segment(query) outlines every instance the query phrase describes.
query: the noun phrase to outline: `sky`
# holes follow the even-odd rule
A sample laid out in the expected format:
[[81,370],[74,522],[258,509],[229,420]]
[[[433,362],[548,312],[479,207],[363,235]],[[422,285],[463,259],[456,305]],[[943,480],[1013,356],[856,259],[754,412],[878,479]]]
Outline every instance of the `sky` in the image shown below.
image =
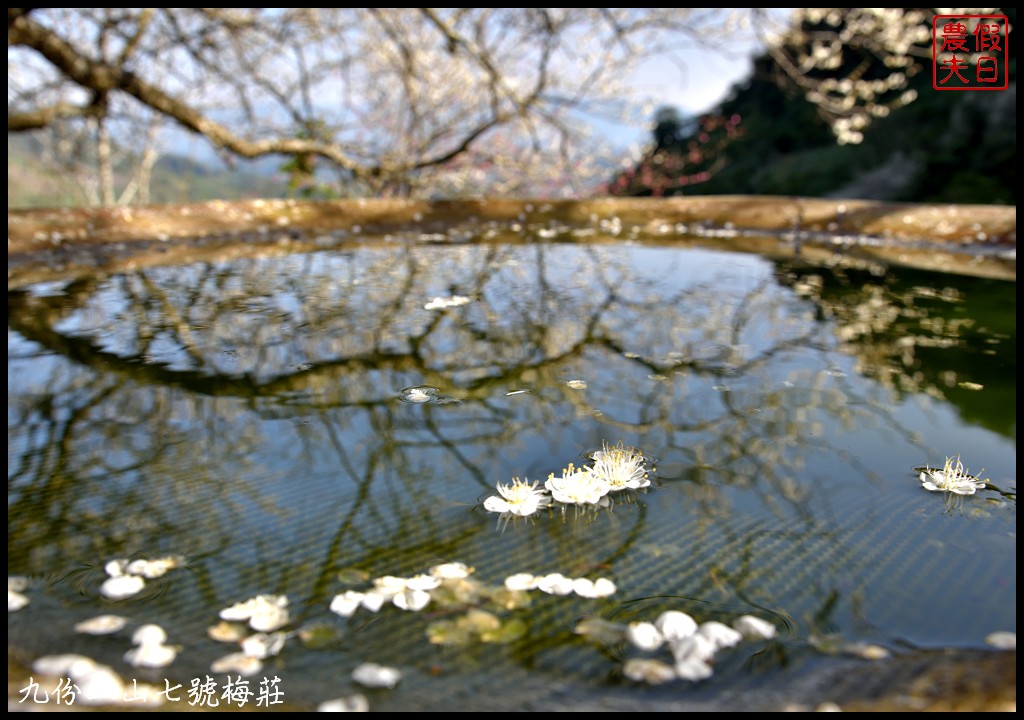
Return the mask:
[[[643,63],[633,75],[632,83],[638,94],[654,96],[657,105],[669,105],[677,107],[685,115],[697,115],[711,110],[727,96],[733,84],[746,79],[752,71],[752,59],[763,47],[751,32],[746,38],[736,34],[725,49],[717,50],[695,47],[685,47],[674,51],[672,57],[655,57]],[[650,140],[651,128],[637,128],[598,122],[599,130],[608,135],[611,141],[624,147],[636,144],[642,145]],[[784,26],[792,12],[793,8],[773,8],[768,10],[772,19]]]

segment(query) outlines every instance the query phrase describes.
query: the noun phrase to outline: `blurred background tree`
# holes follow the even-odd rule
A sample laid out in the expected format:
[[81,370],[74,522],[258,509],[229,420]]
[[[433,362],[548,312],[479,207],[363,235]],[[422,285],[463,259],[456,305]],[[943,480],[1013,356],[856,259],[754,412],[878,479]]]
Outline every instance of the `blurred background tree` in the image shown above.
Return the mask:
[[[690,119],[689,129],[666,147],[664,118],[672,118],[672,128],[684,126],[678,111],[661,108],[655,117],[652,142],[636,163],[611,178],[608,191],[618,195],[737,194],[792,195],[903,201],[1016,204],[1015,51],[1008,43],[1008,89],[996,92],[941,92],[932,88],[932,20],[935,14],[954,14],[963,9],[796,8],[789,28],[765,38],[765,50],[755,58],[751,77],[733,87],[729,96],[704,116]],[[737,131],[716,142],[706,142],[709,126],[720,127],[725,119],[737,120]],[[1002,14],[1015,26],[1015,8],[970,9],[973,14]]]
[[[96,205],[167,200],[169,181],[152,186],[152,172],[167,166],[173,128],[203,139],[227,164],[261,158],[286,177],[276,191],[311,196],[578,196],[606,190],[629,194],[671,194],[700,187],[702,192],[791,192],[799,182],[754,182],[764,170],[816,144],[856,143],[886,114],[918,97],[927,42],[921,32],[933,11],[900,9],[796,9],[789,27],[771,32],[768,14],[757,9],[601,8],[9,8],[9,166],[44,161],[64,181],[63,203]],[[653,150],[608,185],[600,186],[624,160],[594,123],[647,115],[654,109],[633,102],[632,78],[645,61],[687,45],[720,52],[753,30],[762,30],[766,47],[749,82],[712,113],[693,119],[664,104],[655,119]],[[267,184],[231,189],[230,182],[197,167],[188,182],[221,192],[275,193]],[[828,156],[821,171],[853,181],[845,162]],[[12,142],[12,137],[30,134],[31,143]]]

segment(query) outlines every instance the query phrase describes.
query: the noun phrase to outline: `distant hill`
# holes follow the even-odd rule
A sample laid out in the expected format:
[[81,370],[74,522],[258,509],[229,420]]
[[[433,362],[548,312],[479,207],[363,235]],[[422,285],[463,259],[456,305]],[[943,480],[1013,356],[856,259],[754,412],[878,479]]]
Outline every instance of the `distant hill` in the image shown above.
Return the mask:
[[[776,81],[784,74],[768,54],[756,58],[752,76],[745,82],[735,85],[727,99],[700,120],[673,118],[666,108],[649,150],[635,166],[610,178],[610,193],[625,196],[739,194],[790,195],[899,201],[1016,204],[1016,96],[1014,44],[1010,43],[1010,89],[992,92],[945,92],[934,90],[929,65],[909,81],[918,94],[917,100],[871,123],[863,132],[863,141],[855,145],[838,145],[831,131],[802,93]],[[721,123],[740,117],[735,137],[727,137]],[[1014,27],[1016,10],[1004,9]]]
[[[153,168],[150,186],[151,202],[155,204],[199,202],[214,199],[280,198],[288,196],[287,178],[267,172],[265,163],[260,165],[240,162],[233,168],[215,167],[182,155],[168,154],[160,157]],[[83,195],[76,187],[73,179],[44,163],[42,159],[42,145],[34,135],[29,133],[8,133],[8,208],[80,207],[85,204]]]

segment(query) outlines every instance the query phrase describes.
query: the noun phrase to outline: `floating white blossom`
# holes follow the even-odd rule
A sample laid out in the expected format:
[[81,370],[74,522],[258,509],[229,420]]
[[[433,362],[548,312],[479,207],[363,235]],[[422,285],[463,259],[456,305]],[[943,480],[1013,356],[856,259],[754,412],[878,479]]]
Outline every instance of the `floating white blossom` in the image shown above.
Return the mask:
[[74,626],[75,631],[81,633],[95,635],[103,635],[117,632],[125,627],[128,623],[128,619],[117,615],[100,615],[87,620],[81,621]]
[[636,682],[643,682],[654,685],[666,683],[676,679],[676,672],[674,668],[660,660],[639,658],[631,658],[623,664],[623,673],[627,678]]
[[136,647],[126,652],[124,658],[127,663],[137,667],[157,668],[164,667],[172,662],[176,657],[177,651],[176,647],[160,644],[145,644]]
[[8,576],[8,608],[9,612],[14,612],[23,608],[29,603],[29,598],[22,592],[27,589],[28,583],[27,578],[20,576]]
[[222,621],[217,624],[208,628],[207,634],[210,638],[219,642],[239,642],[246,637],[248,631],[244,626],[226,621]]
[[962,495],[971,495],[985,487],[987,481],[977,476],[971,475],[963,466],[958,455],[955,460],[947,456],[943,469],[939,470],[926,467],[919,475],[924,488],[930,491],[940,491]]
[[696,682],[709,678],[713,675],[713,670],[710,664],[706,661],[700,659],[699,657],[694,656],[692,657],[687,657],[677,662],[674,667],[674,671],[677,677],[681,679]]
[[714,641],[699,632],[687,637],[672,641],[668,644],[677,663],[693,660],[699,660],[706,663],[710,663],[718,649]]
[[737,619],[733,624],[734,629],[741,633],[744,638],[757,640],[768,639],[775,637],[777,630],[775,626],[769,622],[761,618],[750,615],[744,615]]
[[649,486],[650,482],[644,456],[634,448],[625,447],[621,443],[613,447],[604,444],[601,450],[594,452],[592,456],[594,463],[591,471],[594,476],[601,478],[608,483],[611,492],[629,489],[639,489]]
[[343,697],[325,701],[319,704],[317,708],[317,712],[369,712],[369,703],[366,697],[359,693]]
[[407,579],[395,576],[381,576],[373,580],[374,590],[388,600],[392,599],[396,595],[404,591],[407,586]]
[[[108,666],[100,664],[86,656],[73,654],[42,656],[34,661],[32,667],[34,672],[50,677],[67,678],[77,687],[76,701],[86,704],[120,704],[124,702],[126,689],[118,674]],[[136,689],[146,692],[147,700],[149,693],[145,691],[149,686],[138,684]]]
[[531,484],[528,480],[520,480],[515,477],[510,485],[499,483],[495,486],[500,496],[490,496],[484,502],[484,506],[488,511],[519,516],[528,516],[550,505],[551,499],[544,490],[538,489],[539,481],[535,481]]
[[178,567],[183,563],[183,559],[179,557],[165,557],[152,560],[138,559],[131,561],[124,566],[124,571],[129,574],[142,576],[148,579],[154,579],[162,576],[170,570]]
[[628,624],[626,631],[627,640],[633,645],[638,648],[645,651],[655,651],[663,645],[665,639],[661,633],[652,622],[641,621],[636,621]]
[[540,578],[530,573],[517,573],[506,577],[504,584],[505,588],[512,591],[526,591],[536,589]]
[[210,666],[211,672],[218,673],[234,673],[248,677],[258,674],[263,669],[263,663],[260,658],[248,655],[243,652],[236,652],[224,656],[213,661]]
[[429,310],[453,308],[470,303],[472,298],[456,295],[448,297],[435,297],[424,305],[424,309]]
[[371,612],[376,612],[381,609],[388,598],[383,594],[375,590],[371,590],[363,594],[361,601],[361,606]]
[[429,570],[429,575],[442,579],[459,579],[467,577],[474,571],[462,562],[451,562],[433,566]]
[[273,656],[278,655],[283,648],[287,638],[287,634],[283,632],[275,632],[273,633],[257,633],[247,637],[241,641],[242,652],[248,656],[263,659]]
[[573,592],[573,580],[559,573],[551,573],[538,579],[537,588],[546,593],[556,595],[567,595]]
[[567,386],[573,389],[587,389],[587,384],[585,381],[577,379],[572,379],[565,382]]
[[407,579],[405,584],[406,589],[428,591],[435,589],[441,585],[441,578],[428,574],[419,574]]
[[125,574],[125,569],[129,563],[129,559],[116,559],[108,561],[104,566],[104,569],[108,576],[113,577],[119,577]]
[[351,617],[360,606],[365,595],[364,593],[352,590],[348,590],[335,596],[330,603],[329,609],[333,612],[343,617]]
[[23,608],[29,603],[29,598],[24,594],[14,590],[9,589],[8,594],[8,608],[9,612],[14,612]]
[[742,640],[742,636],[740,632],[720,622],[714,621],[708,621],[699,626],[697,633],[712,642],[716,649],[720,649],[734,646]]
[[393,596],[392,603],[397,607],[403,610],[414,611],[418,611],[424,609],[429,603],[431,598],[430,593],[424,590],[417,589],[409,587]]
[[571,462],[562,472],[561,477],[556,477],[553,472],[545,483],[545,487],[556,501],[567,504],[583,505],[600,503],[611,489],[609,481],[597,474],[591,472],[589,468],[576,468]]
[[102,584],[100,588],[101,594],[108,599],[117,600],[133,596],[142,590],[145,586],[145,581],[143,577],[132,575],[118,575],[107,578]]
[[246,601],[234,605],[221,611],[220,616],[223,620],[236,621],[248,621],[251,628],[260,632],[271,632],[279,629],[290,622],[289,614],[287,609],[288,601],[286,596],[280,595],[260,595]]
[[573,580],[573,592],[578,596],[591,599],[598,598],[607,597],[615,593],[616,587],[613,582],[604,578],[599,578],[595,581],[588,578],[577,578]]
[[697,622],[686,612],[671,610],[661,613],[655,621],[655,626],[667,641],[674,642],[691,636],[697,632]]
[[433,396],[433,394],[422,388],[411,388],[406,391],[403,397],[409,402],[416,403],[425,403],[430,401]]
[[378,688],[394,688],[401,679],[402,675],[398,669],[384,666],[374,663],[363,663],[354,669],[352,675],[353,680],[364,686]]
[[178,651],[175,647],[166,645],[167,636],[163,628],[155,624],[147,624],[138,628],[133,635],[133,642],[137,646],[126,653],[124,657],[126,662],[137,667],[159,668],[170,664],[176,657]]

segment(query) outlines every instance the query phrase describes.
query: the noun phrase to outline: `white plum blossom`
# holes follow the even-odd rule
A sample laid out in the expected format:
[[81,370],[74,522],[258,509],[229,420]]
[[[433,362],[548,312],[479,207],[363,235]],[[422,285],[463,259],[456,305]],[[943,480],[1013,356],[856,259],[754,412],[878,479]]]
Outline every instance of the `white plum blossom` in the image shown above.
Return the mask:
[[521,480],[513,478],[512,483],[507,485],[499,483],[495,486],[500,495],[487,497],[483,505],[488,511],[525,517],[531,515],[541,509],[550,506],[551,497],[542,489],[538,489],[539,481],[535,481],[531,484],[528,480]]
[[621,444],[613,447],[604,444],[601,450],[594,452],[592,456],[594,463],[591,469],[592,474],[608,483],[611,492],[629,489],[638,489],[650,486],[645,456],[634,448],[626,447]]
[[588,468],[577,468],[570,462],[567,467],[563,469],[561,477],[556,477],[554,473],[550,474],[545,484],[545,488],[550,492],[554,500],[566,504],[584,505],[601,503],[611,489],[611,483],[603,477],[594,473]]
[[774,638],[777,633],[776,627],[769,622],[761,618],[751,615],[744,615],[737,619],[733,624],[734,629],[741,633],[744,638],[758,640]]
[[972,475],[965,469],[958,454],[955,460],[947,456],[943,469],[932,469],[927,467],[919,474],[923,487],[930,491],[941,491],[958,495],[971,495],[986,486],[986,481],[978,476]]
[[282,595],[260,595],[220,611],[220,617],[225,620],[234,621],[248,621],[251,628],[260,632],[271,632],[279,629],[290,622],[289,614],[287,609],[288,601],[287,597]]

